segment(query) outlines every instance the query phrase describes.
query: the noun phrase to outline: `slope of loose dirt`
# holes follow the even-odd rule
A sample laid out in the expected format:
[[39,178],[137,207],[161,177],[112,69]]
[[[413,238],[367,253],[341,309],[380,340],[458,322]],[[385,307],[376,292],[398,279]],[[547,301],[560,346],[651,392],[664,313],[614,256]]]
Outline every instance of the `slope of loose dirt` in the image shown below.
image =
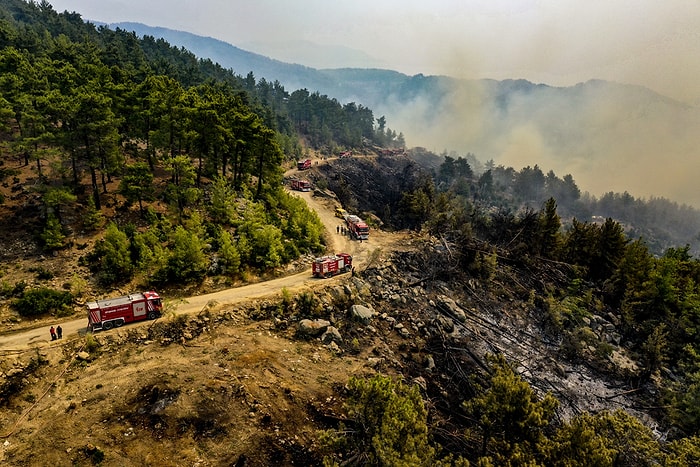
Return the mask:
[[48,362],[32,379],[30,387],[22,392],[23,396],[1,412],[0,421],[4,443],[0,457],[8,465],[89,465],[96,453],[104,453],[104,466],[183,465],[233,465],[247,459],[246,465],[306,465],[319,463],[307,449],[316,442],[316,413],[334,412],[334,387],[343,385],[351,375],[361,375],[368,371],[365,355],[337,356],[315,341],[296,340],[273,328],[270,321],[250,322],[243,310],[231,310],[225,318],[207,317],[199,321],[201,335],[178,345],[165,345],[167,341],[149,341],[145,330],[127,328],[97,336],[100,351],[86,360],[72,360],[82,339],[70,339],[62,345],[42,349],[41,354]]

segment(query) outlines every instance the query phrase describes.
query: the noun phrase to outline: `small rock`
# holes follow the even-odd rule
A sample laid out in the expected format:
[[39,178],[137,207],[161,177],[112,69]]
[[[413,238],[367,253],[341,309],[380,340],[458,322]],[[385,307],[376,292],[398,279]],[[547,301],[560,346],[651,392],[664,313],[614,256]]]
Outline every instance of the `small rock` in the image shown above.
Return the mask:
[[431,356],[433,355],[428,355],[426,358],[426,370],[432,372],[432,371],[435,367],[435,362],[433,357]]
[[333,326],[329,326],[321,337],[322,342],[325,344],[329,344],[333,342],[337,343],[342,342],[342,337],[338,329]]
[[374,368],[380,364],[383,360],[382,358],[374,357],[369,357],[367,360],[368,363],[370,367]]
[[417,377],[412,380],[413,384],[414,384],[418,385],[423,392],[427,392],[427,383],[425,379],[421,376],[420,376],[418,377]]

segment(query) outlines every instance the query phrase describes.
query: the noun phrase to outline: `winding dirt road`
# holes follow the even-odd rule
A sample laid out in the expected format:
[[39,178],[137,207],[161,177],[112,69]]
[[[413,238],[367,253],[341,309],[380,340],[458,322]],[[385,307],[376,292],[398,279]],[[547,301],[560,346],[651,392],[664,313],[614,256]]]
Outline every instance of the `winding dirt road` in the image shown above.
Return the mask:
[[[310,267],[307,271],[267,281],[192,297],[180,300],[176,303],[169,302],[165,296],[165,312],[178,314],[195,313],[212,304],[222,305],[233,304],[252,299],[278,295],[284,287],[294,293],[306,288],[311,289],[325,286],[342,276],[324,280],[312,277]],[[292,192],[306,201],[311,209],[315,210],[326,228],[331,252],[345,252],[353,255],[353,262],[358,269],[366,263],[372,251],[389,240],[390,234],[375,230],[370,234],[370,241],[361,243],[350,239],[346,236],[336,233],[336,228],[343,222],[334,216],[335,202],[329,198],[313,196],[313,192]],[[60,345],[60,341],[50,342],[48,327],[44,325],[35,329],[0,335],[0,352],[25,351],[29,348],[38,348],[53,345]],[[87,317],[60,323],[64,341],[82,336],[86,332]],[[127,325],[131,327],[146,325],[152,322],[147,321]],[[292,176],[297,174],[296,168],[284,175]]]

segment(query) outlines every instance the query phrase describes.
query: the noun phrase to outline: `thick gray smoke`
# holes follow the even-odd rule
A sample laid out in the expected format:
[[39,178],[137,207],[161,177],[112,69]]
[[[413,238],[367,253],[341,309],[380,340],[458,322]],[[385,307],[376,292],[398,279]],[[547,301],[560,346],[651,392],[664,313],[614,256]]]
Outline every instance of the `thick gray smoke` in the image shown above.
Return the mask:
[[499,82],[483,80],[479,81],[462,81],[446,88],[443,97],[437,102],[423,93],[407,102],[391,102],[378,112],[385,112],[392,125],[405,133],[408,145],[422,146],[437,152],[455,150],[461,153],[472,152],[482,161],[493,159],[497,165],[511,166],[517,169],[537,164],[544,170],[554,170],[557,175],[571,174],[581,189],[597,196],[609,191],[628,192],[636,197],[663,197],[700,208],[700,191],[696,188],[700,167],[700,108],[669,99],[641,87],[594,81],[566,88],[556,88],[515,81]]

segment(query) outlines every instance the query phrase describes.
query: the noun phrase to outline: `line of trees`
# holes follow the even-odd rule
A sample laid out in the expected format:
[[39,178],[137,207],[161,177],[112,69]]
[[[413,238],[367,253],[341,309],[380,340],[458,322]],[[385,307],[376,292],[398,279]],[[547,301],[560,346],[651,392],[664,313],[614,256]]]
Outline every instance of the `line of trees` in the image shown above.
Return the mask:
[[635,418],[622,410],[604,411],[594,414],[580,414],[565,422],[554,419],[558,401],[549,393],[539,397],[502,357],[490,358],[489,377],[473,396],[463,402],[460,411],[472,424],[461,433],[450,433],[451,442],[457,442],[462,448],[452,455],[436,441],[449,435],[431,427],[428,412],[417,385],[409,385],[381,375],[366,379],[352,378],[347,386],[348,396],[345,403],[346,421],[336,429],[326,430],[320,436],[322,447],[326,449],[325,465],[454,466],[536,465],[577,466],[629,466],[652,465],[677,466],[697,465],[700,460],[700,438],[694,436],[666,443],[660,442],[651,430]]
[[[105,228],[104,203],[119,193],[126,201],[126,206],[137,205],[141,219],[137,224],[110,222],[95,250],[85,258],[105,284],[126,280],[148,268],[148,281],[185,281],[201,279],[205,273],[237,274],[248,268],[274,268],[305,252],[322,251],[320,220],[303,205],[295,202],[281,190],[283,161],[301,156],[300,136],[317,148],[356,147],[375,135],[373,111],[353,103],[343,105],[328,97],[302,90],[290,94],[277,82],[257,81],[251,73],[243,77],[154,37],[139,38],[133,33],[85,23],[78,13],[57,13],[47,1],[7,0],[0,8],[0,124],[11,137],[11,150],[25,166],[33,166],[39,182],[34,187],[41,193],[43,228],[37,237],[47,250],[58,249],[71,242],[65,212],[77,212],[86,231]],[[9,178],[14,172],[7,170],[0,174]]]
[[560,177],[551,170],[545,173],[538,165],[524,167],[520,170],[495,164],[492,160],[482,164],[473,154],[461,155],[442,153],[442,161],[435,174],[436,187],[440,191],[448,191],[456,195],[465,197],[484,207],[496,207],[516,211],[524,206],[536,209],[551,197],[556,199],[559,211],[568,224],[574,216],[580,220],[589,220],[594,216],[600,219],[610,217],[624,225],[627,233],[631,238],[644,237],[651,250],[660,256],[666,248],[689,244],[691,253],[695,256],[700,255],[700,211],[690,206],[655,197],[647,199],[636,198],[627,192],[621,193],[608,192],[598,197],[582,193],[571,174]]

